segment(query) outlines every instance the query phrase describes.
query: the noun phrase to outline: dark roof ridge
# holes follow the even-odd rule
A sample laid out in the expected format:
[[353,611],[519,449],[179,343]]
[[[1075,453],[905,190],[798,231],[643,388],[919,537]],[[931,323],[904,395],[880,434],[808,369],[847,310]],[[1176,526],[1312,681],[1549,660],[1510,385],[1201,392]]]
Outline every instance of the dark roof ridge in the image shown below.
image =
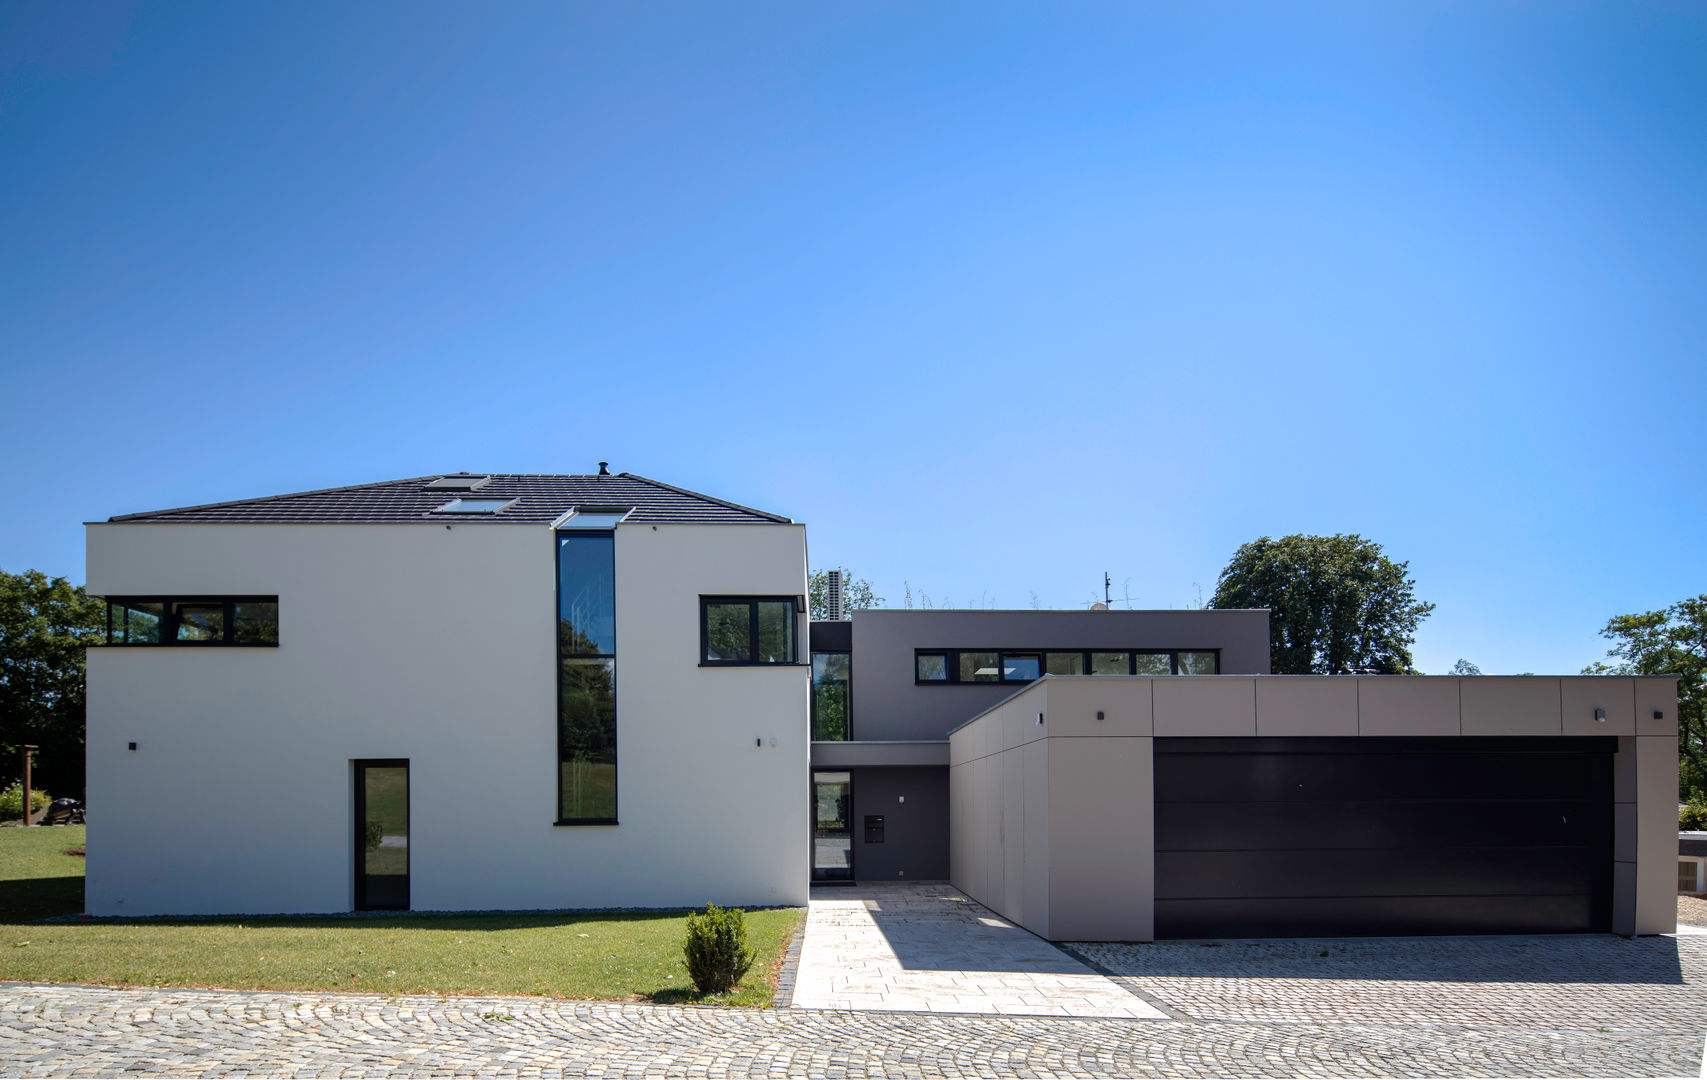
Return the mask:
[[625,478],[641,481],[674,493],[701,499],[729,508],[748,513],[779,523],[794,524],[793,519],[785,516],[772,513],[687,489],[681,488],[634,473],[622,472],[617,475]]
[[242,506],[270,502],[277,500],[381,487],[398,484],[435,480],[444,476],[459,475],[455,473],[442,473],[418,477],[402,478],[356,485],[342,485],[328,488],[282,493],[267,496],[164,509],[111,516],[106,520],[110,523],[141,518],[152,518],[167,514]]

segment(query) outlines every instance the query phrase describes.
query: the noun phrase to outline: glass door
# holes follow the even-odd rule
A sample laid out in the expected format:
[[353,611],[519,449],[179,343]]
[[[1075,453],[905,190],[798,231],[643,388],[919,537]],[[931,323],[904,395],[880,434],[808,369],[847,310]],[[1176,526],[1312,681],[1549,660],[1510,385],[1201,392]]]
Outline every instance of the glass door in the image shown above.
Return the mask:
[[407,760],[371,760],[355,762],[356,809],[355,850],[356,854],[355,907],[359,909],[409,909],[409,789]]
[[812,877],[814,881],[849,881],[853,880],[852,817],[852,793],[851,772],[814,772],[814,844]]

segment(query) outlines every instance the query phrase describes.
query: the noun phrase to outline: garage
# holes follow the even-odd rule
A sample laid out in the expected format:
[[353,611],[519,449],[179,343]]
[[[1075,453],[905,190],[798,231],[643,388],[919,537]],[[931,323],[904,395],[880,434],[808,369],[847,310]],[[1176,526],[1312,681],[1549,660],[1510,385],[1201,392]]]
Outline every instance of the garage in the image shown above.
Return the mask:
[[1613,925],[1614,737],[1155,738],[1154,751],[1154,929],[1156,938],[1256,937],[1608,931]]

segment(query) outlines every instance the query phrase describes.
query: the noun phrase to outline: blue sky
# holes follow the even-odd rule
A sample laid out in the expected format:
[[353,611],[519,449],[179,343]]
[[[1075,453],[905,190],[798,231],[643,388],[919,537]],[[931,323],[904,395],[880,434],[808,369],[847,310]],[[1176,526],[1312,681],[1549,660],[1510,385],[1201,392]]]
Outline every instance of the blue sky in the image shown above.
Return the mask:
[[1439,673],[1464,656],[1491,672],[1572,672],[1601,655],[1604,620],[1705,591],[1702,409],[1707,403],[1707,10],[1693,4],[1354,4],[1307,7],[1101,4],[7,4],[0,13],[0,451],[14,497],[0,514],[0,567],[83,577],[82,522],[118,513],[446,471],[586,472],[598,461],[805,520],[814,563],[850,565],[897,605],[906,583],[938,604],[1078,607],[1100,596],[1103,571],[1141,607],[1192,605],[1239,544],[1265,534],[1360,532],[1410,564],[1421,597],[1439,605],[1417,640],[1418,666]]

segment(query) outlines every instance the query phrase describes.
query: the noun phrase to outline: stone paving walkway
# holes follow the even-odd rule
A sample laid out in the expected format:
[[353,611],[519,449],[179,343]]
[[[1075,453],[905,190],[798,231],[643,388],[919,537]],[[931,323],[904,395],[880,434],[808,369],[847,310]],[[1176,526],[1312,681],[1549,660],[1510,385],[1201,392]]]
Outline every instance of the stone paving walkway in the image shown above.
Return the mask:
[[451,999],[244,992],[139,990],[0,984],[0,1074],[8,1076],[110,1076],[114,1075],[364,1077],[419,1076],[574,1077],[1072,1077],[1485,1076],[1526,1077],[1697,1076],[1703,1041],[1697,1033],[1491,1028],[1440,1025],[1151,1021],[955,1016],[920,1013],[710,1009],[508,999]]
[[1042,939],[994,914],[945,882],[824,887],[812,890],[792,1002],[798,1008],[1121,1018],[1161,1018],[1167,1014]]

